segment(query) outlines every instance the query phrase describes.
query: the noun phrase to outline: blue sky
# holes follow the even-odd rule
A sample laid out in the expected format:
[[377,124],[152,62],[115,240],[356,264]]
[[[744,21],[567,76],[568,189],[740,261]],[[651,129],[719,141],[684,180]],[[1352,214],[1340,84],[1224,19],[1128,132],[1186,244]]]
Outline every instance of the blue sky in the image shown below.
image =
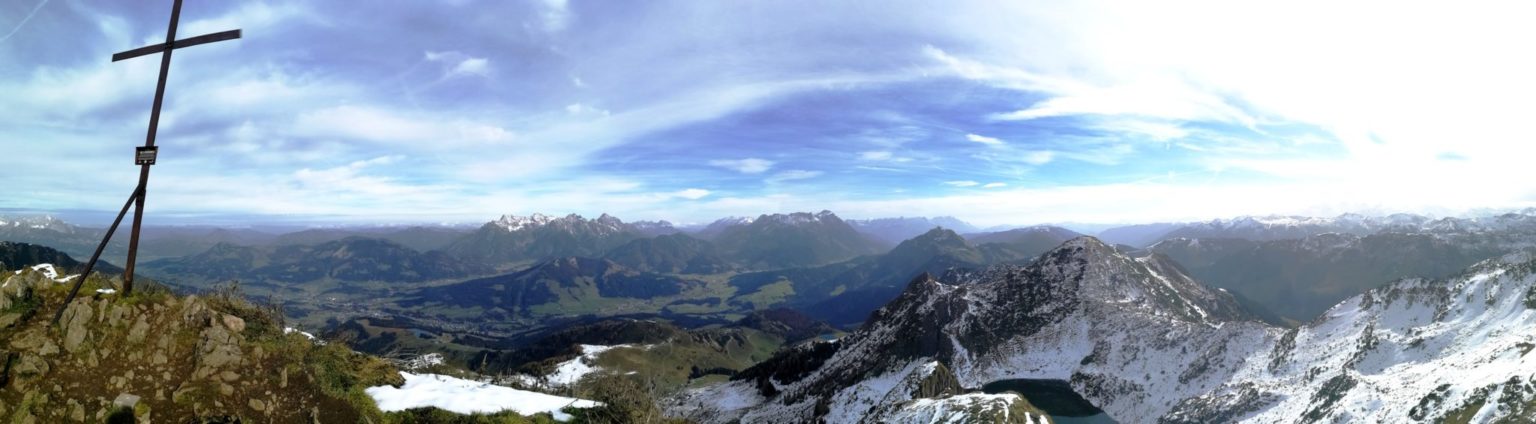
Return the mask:
[[[846,217],[952,215],[984,225],[1077,222],[1121,223],[1201,219],[1247,214],[1334,214],[1353,211],[1452,214],[1474,208],[1530,206],[1536,198],[1536,180],[1529,177],[1533,83],[1531,10],[1517,4],[1404,5],[1393,2],[1080,2],[542,1],[347,2],[190,0],[183,6],[181,38],[240,27],[244,39],[181,50],[175,54],[148,201],[151,221],[170,223],[221,219],[333,222],[478,222],[506,213],[611,213],[622,218],[702,222],[719,216],[830,209]],[[132,146],[142,144],[158,61],[155,56],[111,64],[111,53],[162,41],[170,2],[5,0],[0,5],[0,132],[8,152],[0,177],[8,189],[0,208],[16,210],[114,210],[133,186]]]

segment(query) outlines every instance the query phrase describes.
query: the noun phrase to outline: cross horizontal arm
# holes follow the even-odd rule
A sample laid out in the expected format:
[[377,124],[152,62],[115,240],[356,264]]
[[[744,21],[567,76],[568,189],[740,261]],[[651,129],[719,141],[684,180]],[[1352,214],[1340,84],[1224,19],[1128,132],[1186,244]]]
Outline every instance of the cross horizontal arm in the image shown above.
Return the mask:
[[[193,37],[180,40],[176,40],[171,48],[177,49],[215,42],[241,38],[241,30],[232,30]],[[161,52],[167,49],[163,43],[117,53],[111,57],[114,62],[137,57]]]

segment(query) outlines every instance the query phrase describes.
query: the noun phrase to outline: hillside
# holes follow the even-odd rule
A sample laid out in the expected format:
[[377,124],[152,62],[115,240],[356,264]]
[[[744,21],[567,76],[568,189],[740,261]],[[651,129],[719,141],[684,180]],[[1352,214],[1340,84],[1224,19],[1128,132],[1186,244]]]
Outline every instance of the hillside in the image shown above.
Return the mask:
[[729,262],[719,256],[713,244],[681,233],[675,233],[647,238],[637,239],[608,251],[603,257],[630,268],[643,271],[678,274],[713,274],[727,271],[734,268]]
[[435,251],[423,253],[386,240],[360,237],[348,238],[312,245],[286,245],[271,247],[259,247],[219,244],[202,253],[186,257],[161,259],[145,263],[142,268],[146,274],[160,276],[166,280],[196,287],[231,280],[253,283],[290,284],[318,281],[367,282],[418,282],[484,275],[494,272],[490,267]]
[[518,320],[560,315],[566,316],[599,313],[609,306],[660,297],[675,296],[704,284],[700,281],[667,275],[636,271],[608,260],[571,257],[545,261],[518,272],[446,285],[425,288],[400,304],[405,307],[441,308],[457,315],[471,311],[482,320]]
[[1168,239],[1150,247],[1150,251],[1168,255],[1202,281],[1240,294],[1293,321],[1305,322],[1345,299],[1397,279],[1412,277],[1438,278],[1452,275],[1481,260],[1504,253],[1508,248],[1482,241],[1460,240],[1424,233],[1387,233],[1364,236],[1334,233],[1311,236],[1300,239],[1255,241],[1240,239]]
[[[57,267],[59,271],[71,274],[83,272],[85,264],[64,253],[49,247],[27,243],[7,242],[0,242],[0,270],[15,270],[39,264],[50,264]],[[94,270],[109,275],[117,275],[123,273],[124,269],[103,261],[98,261]]]

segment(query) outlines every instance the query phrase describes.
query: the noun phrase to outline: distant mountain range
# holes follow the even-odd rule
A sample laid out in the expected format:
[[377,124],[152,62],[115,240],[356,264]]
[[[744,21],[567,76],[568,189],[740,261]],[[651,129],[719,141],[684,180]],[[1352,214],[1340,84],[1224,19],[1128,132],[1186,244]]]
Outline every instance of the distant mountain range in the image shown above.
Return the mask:
[[161,259],[142,264],[143,272],[171,282],[195,287],[232,280],[249,283],[294,284],[319,281],[374,282],[420,282],[469,277],[494,272],[491,268],[477,263],[464,261],[438,251],[423,253],[386,240],[361,237],[349,238],[312,245],[287,245],[272,247],[259,247],[219,244],[201,253],[186,257]]
[[879,243],[859,233],[851,226],[829,211],[814,213],[801,213],[763,215],[749,222],[726,226],[710,240],[728,257],[747,268],[766,269],[810,266],[826,264],[883,251]]
[[610,249],[646,236],[638,228],[606,214],[592,220],[575,214],[559,217],[539,214],[527,216],[507,215],[484,225],[479,229],[445,247],[444,251],[450,255],[500,267],[509,264],[568,256],[599,257]]
[[1312,235],[1331,233],[1367,235],[1385,232],[1446,234],[1467,233],[1506,232],[1510,231],[1530,233],[1536,224],[1536,207],[1494,215],[1461,218],[1453,217],[1436,218],[1427,216],[1401,213],[1382,216],[1373,216],[1357,214],[1344,214],[1334,217],[1280,216],[1248,216],[1199,222],[1137,224],[1106,229],[1096,236],[1109,243],[1145,247],[1165,239],[1180,238],[1232,238],[1261,241],[1303,238]]
[[1478,261],[1510,251],[1513,247],[1485,241],[1443,237],[1432,234],[1386,232],[1362,236],[1353,234],[1325,233],[1294,239],[1256,241],[1232,238],[1176,238],[1164,240],[1150,247],[1150,251],[1166,255],[1184,266],[1190,274],[1209,284],[1238,293],[1295,322],[1304,322],[1347,298],[1397,279],[1412,277],[1440,278],[1454,274]]
[[867,219],[851,219],[845,221],[857,231],[876,240],[892,246],[927,232],[935,228],[946,228],[961,234],[978,233],[980,229],[966,222],[953,217],[945,216],[932,218],[922,217],[910,217]]

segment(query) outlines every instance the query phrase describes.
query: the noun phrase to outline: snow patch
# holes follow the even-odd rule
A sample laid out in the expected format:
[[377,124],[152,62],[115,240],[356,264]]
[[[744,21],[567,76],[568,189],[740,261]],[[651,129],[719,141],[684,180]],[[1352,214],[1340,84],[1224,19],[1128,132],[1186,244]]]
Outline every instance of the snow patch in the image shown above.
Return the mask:
[[403,367],[413,370],[419,370],[434,366],[443,364],[445,361],[441,353],[429,353],[405,361]]
[[634,347],[630,345],[621,345],[609,346],[580,344],[581,354],[573,359],[558,364],[554,372],[547,377],[547,384],[552,387],[563,387],[572,385],[578,382],[584,377],[602,369],[593,365],[599,355],[607,351],[617,348]]
[[288,334],[297,333],[307,338],[315,343],[319,345],[324,345],[327,343],[324,341],[319,339],[311,333],[299,330],[295,328],[291,327],[284,327],[284,334]]
[[557,421],[568,421],[572,416],[559,411],[565,407],[586,408],[598,406],[597,402],[527,391],[435,374],[414,374],[401,371],[406,383],[399,388],[388,386],[371,387],[364,390],[384,412],[392,412],[424,407],[433,407],[461,414],[492,413],[510,410],[522,415],[530,415],[547,412],[552,414]]

